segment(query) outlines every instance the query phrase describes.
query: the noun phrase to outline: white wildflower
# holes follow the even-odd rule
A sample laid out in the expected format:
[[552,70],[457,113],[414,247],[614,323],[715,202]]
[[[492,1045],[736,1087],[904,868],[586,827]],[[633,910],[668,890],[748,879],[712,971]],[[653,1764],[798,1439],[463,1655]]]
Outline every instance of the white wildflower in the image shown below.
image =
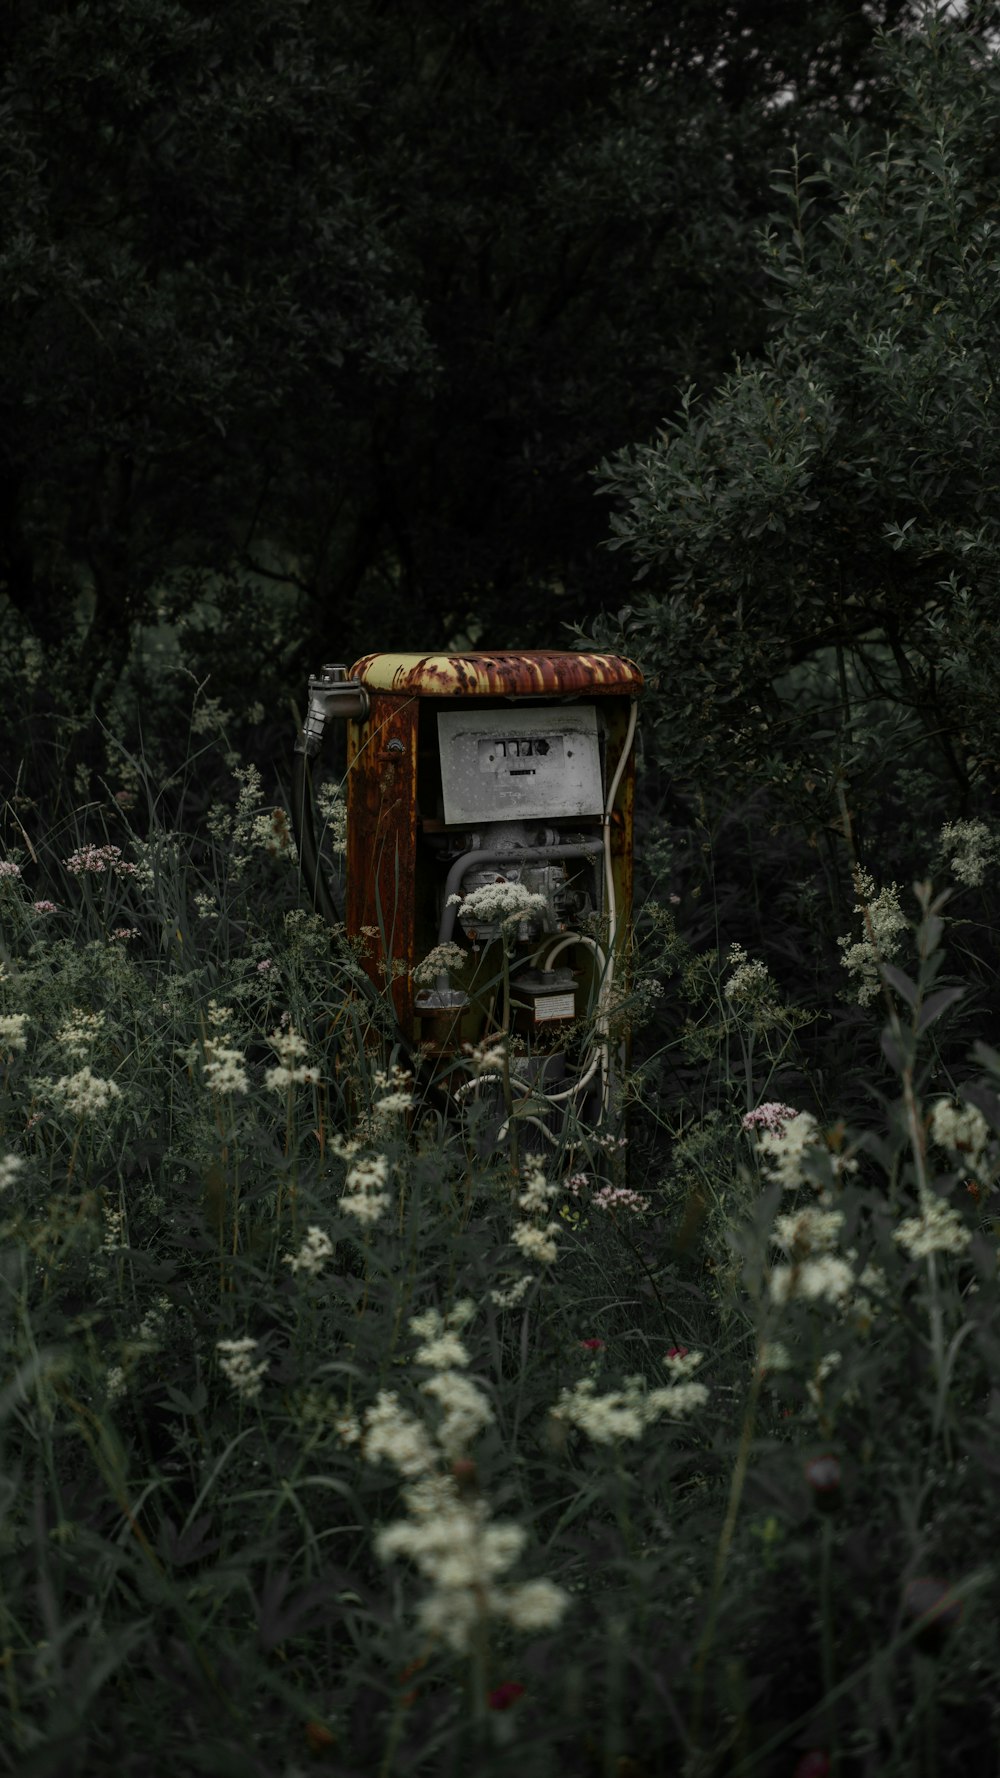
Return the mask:
[[820,1141],[820,1132],[815,1118],[808,1112],[798,1112],[780,1127],[763,1127],[758,1138],[758,1152],[769,1158],[764,1163],[764,1169],[768,1176],[788,1189],[797,1188],[803,1181],[803,1162]]
[[801,1264],[780,1265],[773,1268],[770,1275],[770,1297],[778,1307],[794,1298],[809,1301],[828,1301],[838,1306],[843,1305],[853,1286],[853,1276],[850,1265],[840,1257],[829,1254],[823,1254],[816,1258],[804,1260]]
[[117,1253],[126,1245],[124,1230],[124,1214],[121,1209],[105,1206],[103,1214],[104,1231],[102,1241],[102,1250],[108,1253]]
[[284,1263],[288,1264],[294,1275],[303,1270],[308,1276],[317,1276],[321,1272],[326,1261],[333,1255],[334,1247],[330,1237],[318,1225],[310,1225],[297,1254],[284,1256]]
[[513,1628],[525,1631],[537,1631],[558,1627],[570,1603],[569,1594],[549,1580],[543,1578],[523,1583],[510,1589],[504,1601],[503,1614]]
[[521,1223],[513,1229],[512,1240],[528,1258],[543,1263],[553,1263],[558,1255],[555,1238],[560,1232],[558,1223],[550,1223],[543,1229],[531,1224]]
[[416,967],[413,972],[413,980],[419,986],[433,986],[440,975],[448,975],[459,972],[465,965],[467,953],[460,945],[452,941],[447,941],[432,949]]
[[22,874],[20,866],[14,861],[7,859],[2,859],[0,862],[0,879],[7,879],[14,880],[20,878]]
[[347,811],[341,784],[325,781],[316,792],[316,804],[323,822],[323,840],[334,854],[346,855],[348,839],[347,824]]
[[16,1182],[25,1165],[24,1159],[18,1155],[8,1154],[0,1158],[0,1194],[7,1192]]
[[792,1359],[786,1346],[782,1341],[771,1340],[762,1343],[758,1355],[758,1369],[763,1373],[786,1371],[792,1368]]
[[568,1595],[546,1579],[504,1587],[501,1578],[522,1553],[528,1537],[521,1526],[491,1521],[485,1502],[460,1500],[453,1483],[442,1478],[425,1501],[426,1483],[406,1491],[411,1517],[386,1527],[376,1538],[376,1552],[383,1561],[403,1555],[412,1561],[431,1589],[417,1608],[424,1633],[440,1637],[456,1654],[468,1652],[478,1625],[490,1617],[505,1619],[515,1628],[531,1630],[557,1625],[569,1603]]
[[476,888],[464,897],[455,896],[451,900],[459,902],[458,917],[465,927],[473,928],[497,925],[507,926],[530,920],[547,911],[548,904],[544,896],[530,891],[519,882],[503,880]]
[[240,1339],[217,1341],[216,1350],[220,1355],[220,1369],[241,1400],[249,1402],[255,1401],[260,1396],[262,1380],[268,1369],[267,1358],[256,1364],[252,1361],[258,1349],[258,1342],[254,1338],[245,1337]]
[[998,843],[986,823],[980,820],[964,820],[944,824],[939,835],[939,846],[943,853],[955,848],[950,860],[951,869],[960,882],[967,886],[978,887],[984,882],[988,865],[995,861]]
[[646,1416],[648,1424],[664,1414],[677,1418],[693,1412],[708,1400],[709,1391],[705,1385],[697,1382],[680,1381],[668,1387],[651,1390],[646,1399]]
[[969,1165],[974,1167],[990,1140],[989,1126],[981,1111],[973,1105],[956,1105],[950,1098],[937,1099],[932,1109],[930,1129],[934,1143],[957,1154],[969,1157]]
[[347,1174],[344,1193],[340,1201],[340,1208],[364,1224],[373,1224],[379,1220],[389,1206],[390,1198],[387,1190],[389,1163],[387,1156],[377,1155],[352,1162]]
[[509,1309],[517,1307],[523,1300],[535,1277],[534,1273],[527,1273],[516,1279],[507,1289],[492,1289],[490,1293],[491,1300],[499,1309]]
[[365,1412],[363,1424],[363,1453],[366,1460],[374,1463],[381,1460],[389,1462],[406,1478],[415,1478],[434,1472],[438,1459],[436,1448],[426,1428],[421,1421],[401,1407],[396,1392],[381,1390],[374,1405]]
[[104,1079],[94,1074],[88,1065],[71,1076],[64,1076],[51,1084],[52,1095],[74,1115],[81,1118],[96,1115],[107,1110],[114,1101],[121,1098],[121,1091],[114,1079]]
[[548,1180],[541,1162],[533,1157],[526,1163],[523,1181],[523,1189],[517,1200],[520,1207],[527,1212],[543,1214],[560,1189],[558,1182],[553,1184]]
[[209,1090],[215,1095],[248,1093],[250,1084],[243,1055],[239,1050],[221,1041],[209,1038],[205,1042],[204,1077]]
[[563,1389],[556,1406],[550,1411],[555,1419],[567,1422],[585,1432],[594,1443],[606,1445],[625,1439],[637,1440],[643,1433],[646,1423],[646,1394],[634,1378],[627,1379],[624,1389],[596,1396],[594,1379],[585,1378],[578,1381],[572,1389]]
[[24,1030],[29,1022],[28,1015],[22,1014],[0,1015],[0,1054],[8,1059],[12,1054],[25,1050],[27,1041]]
[[664,1357],[663,1363],[673,1379],[678,1381],[688,1379],[703,1362],[704,1354],[699,1351],[673,1348]]
[[69,1018],[60,1026],[55,1035],[55,1042],[76,1059],[90,1054],[105,1025],[105,1017],[102,1012],[86,1011],[76,1007],[71,1010]]
[[763,960],[751,960],[742,945],[735,943],[729,947],[727,962],[733,972],[723,985],[723,995],[729,1001],[737,1016],[743,1015],[759,1031],[770,1029],[781,1020],[781,1009],[776,986]]
[[194,904],[199,921],[217,921],[220,913],[218,900],[214,894],[207,892],[196,892],[193,897]]
[[126,1393],[127,1381],[124,1369],[119,1365],[115,1365],[107,1371],[105,1381],[105,1389],[108,1402],[112,1403],[120,1399]]
[[336,1413],[333,1418],[332,1423],[335,1435],[343,1445],[350,1446],[361,1443],[362,1429],[357,1416],[348,1410],[344,1409]]
[[922,1200],[920,1216],[906,1219],[893,1233],[893,1237],[912,1259],[923,1258],[937,1252],[960,1254],[970,1246],[971,1235],[955,1209],[935,1194],[925,1193]]
[[454,1370],[444,1370],[421,1383],[421,1392],[435,1399],[443,1411],[437,1430],[438,1442],[447,1456],[453,1459],[462,1454],[478,1433],[495,1420],[490,1402],[473,1380]]
[[899,903],[899,886],[894,883],[878,892],[872,876],[860,868],[855,874],[855,887],[859,897],[853,912],[862,919],[863,935],[860,941],[855,941],[851,935],[840,937],[837,942],[844,954],[841,960],[844,967],[857,978],[857,997],[860,1004],[867,1004],[877,996],[880,988],[879,963],[892,960],[899,950],[899,935],[909,925]]
[[268,1040],[280,1060],[264,1074],[264,1083],[269,1089],[283,1091],[296,1084],[315,1084],[320,1078],[318,1071],[295,1060],[308,1053],[308,1046],[303,1038],[289,1025],[287,1029],[275,1028]]
[[463,1342],[454,1331],[446,1330],[423,1341],[414,1354],[414,1361],[435,1369],[448,1370],[455,1366],[467,1366],[470,1361],[469,1354]]
[[775,1241],[789,1253],[801,1258],[813,1254],[828,1252],[834,1245],[844,1221],[843,1213],[836,1211],[826,1211],[814,1206],[808,1206],[795,1213],[776,1217],[773,1234]]

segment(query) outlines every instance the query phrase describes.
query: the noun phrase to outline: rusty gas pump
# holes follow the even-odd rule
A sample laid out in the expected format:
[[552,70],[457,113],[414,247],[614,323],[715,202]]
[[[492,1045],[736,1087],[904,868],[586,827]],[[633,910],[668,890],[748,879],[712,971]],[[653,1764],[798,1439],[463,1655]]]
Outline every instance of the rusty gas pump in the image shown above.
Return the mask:
[[[513,651],[421,655],[369,654],[351,666],[327,666],[310,683],[309,709],[297,748],[303,765],[317,755],[331,717],[346,721],[347,878],[343,923],[371,983],[391,996],[402,1041],[447,1091],[462,1094],[470,1074],[458,1064],[502,1037],[511,1047],[511,1089],[545,1107],[550,1123],[568,1110],[596,1122],[608,1110],[615,1093],[616,1056],[610,1030],[616,980],[621,976],[632,893],[635,724],[643,678],[634,663],[613,655],[567,652]],[[337,917],[307,821],[300,839],[304,871],[315,874],[317,906]],[[299,784],[294,799],[304,810],[308,798]]]

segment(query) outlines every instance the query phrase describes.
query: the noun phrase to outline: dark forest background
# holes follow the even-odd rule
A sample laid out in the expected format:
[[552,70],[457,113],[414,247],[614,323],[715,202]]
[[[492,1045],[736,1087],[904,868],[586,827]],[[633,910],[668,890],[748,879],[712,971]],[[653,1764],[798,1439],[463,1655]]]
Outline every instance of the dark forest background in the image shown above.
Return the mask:
[[[856,864],[903,885],[941,867],[946,824],[991,818],[1000,770],[996,658],[1000,457],[995,385],[1000,88],[993,7],[793,0],[540,0],[404,6],[252,0],[236,9],[169,0],[34,1],[4,7],[0,209],[0,586],[6,642],[0,691],[8,789],[54,813],[64,784],[93,785],[129,747],[164,779],[186,746],[193,688],[226,717],[233,741],[286,777],[306,673],[371,649],[597,645],[627,650],[644,668],[640,834],[645,894],[673,895],[692,946],[737,940],[763,947],[794,1000],[828,997],[854,913]],[[993,978],[992,922],[977,902],[968,952],[984,993]]]

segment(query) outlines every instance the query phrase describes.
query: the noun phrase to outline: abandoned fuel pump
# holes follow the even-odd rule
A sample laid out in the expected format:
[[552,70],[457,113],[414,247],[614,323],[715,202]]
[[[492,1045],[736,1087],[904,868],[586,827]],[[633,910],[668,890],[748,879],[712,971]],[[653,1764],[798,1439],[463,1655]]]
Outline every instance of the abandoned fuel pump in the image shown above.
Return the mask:
[[[310,680],[308,712],[299,741],[295,796],[303,867],[321,912],[342,920],[373,985],[390,993],[402,1038],[455,1098],[470,1090],[469,1072],[458,1059],[503,1037],[510,1047],[510,1088],[555,1122],[568,1111],[595,1120],[614,1102],[616,1062],[610,1030],[615,980],[620,971],[632,891],[635,722],[643,678],[631,661],[608,654],[528,652],[364,656],[350,669],[332,665]],[[308,815],[306,767],[319,753],[325,727],[335,717],[346,721],[346,903],[336,909]]]

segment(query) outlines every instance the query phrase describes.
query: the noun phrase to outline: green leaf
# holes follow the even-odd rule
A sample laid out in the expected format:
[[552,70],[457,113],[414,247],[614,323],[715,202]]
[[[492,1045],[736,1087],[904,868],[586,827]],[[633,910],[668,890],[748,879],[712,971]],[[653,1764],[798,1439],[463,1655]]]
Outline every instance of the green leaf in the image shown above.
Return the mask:
[[920,1010],[917,1023],[917,1032],[924,1032],[949,1006],[953,1004],[965,994],[966,990],[963,986],[954,986],[938,990],[927,998]]

